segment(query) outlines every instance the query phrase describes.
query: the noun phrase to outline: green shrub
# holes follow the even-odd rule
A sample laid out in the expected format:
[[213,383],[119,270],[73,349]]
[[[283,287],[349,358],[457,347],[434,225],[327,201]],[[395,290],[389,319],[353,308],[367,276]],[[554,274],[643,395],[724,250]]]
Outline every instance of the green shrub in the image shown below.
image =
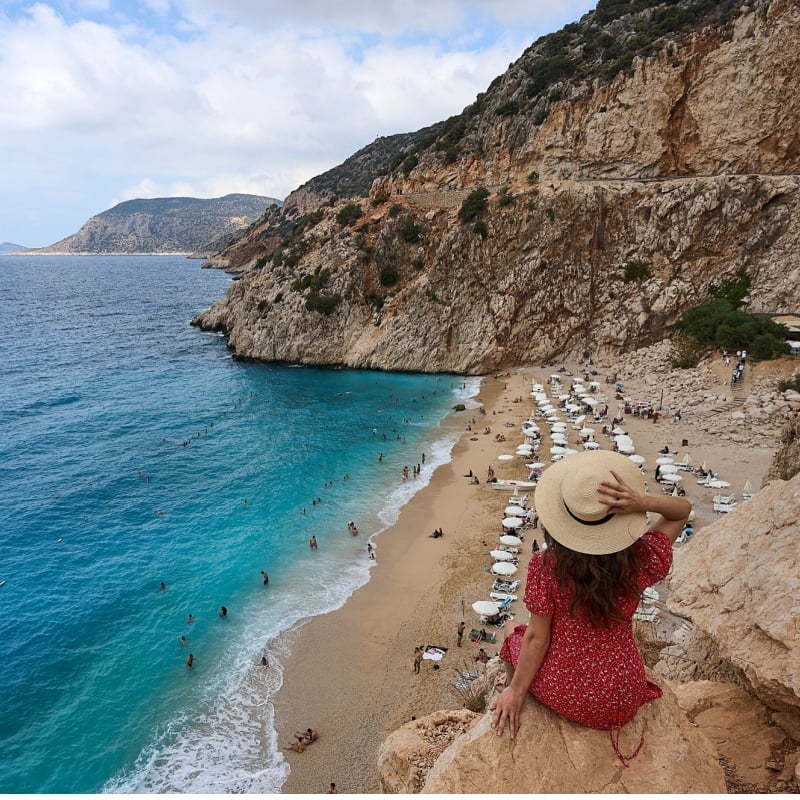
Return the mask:
[[363,212],[359,204],[351,202],[345,205],[336,215],[336,222],[343,227],[349,226],[361,218]]
[[401,170],[404,175],[408,175],[419,163],[419,157],[415,154],[411,154],[404,159],[401,165]]
[[403,211],[403,205],[395,203],[390,208],[388,214],[391,217],[395,217]]
[[526,91],[529,97],[537,96],[550,85],[573,75],[576,69],[576,65],[567,55],[559,54],[538,60],[528,69],[530,80],[526,87]]
[[256,261],[254,265],[254,269],[262,269],[267,264],[269,260],[269,256],[263,256]]
[[538,171],[532,170],[527,177],[528,182],[532,184],[539,182],[540,178]]
[[417,270],[421,269],[424,265],[424,260],[422,256],[417,256],[412,260],[411,265]]
[[311,292],[307,298],[305,306],[307,310],[317,312],[329,317],[341,301],[341,297],[337,295],[326,296]]
[[380,269],[379,279],[381,284],[385,286],[391,286],[397,283],[399,279],[399,273],[393,266],[387,265]]
[[413,217],[409,215],[403,221],[398,230],[400,236],[406,243],[415,243],[419,241],[421,237],[422,227],[416,223]]
[[534,125],[538,126],[542,125],[549,115],[549,109],[541,109],[535,113],[532,121]]
[[278,292],[273,300],[273,304],[277,304],[283,301],[283,294],[282,292]]
[[641,259],[631,259],[625,264],[624,281],[629,282],[636,281],[641,282],[649,278],[651,274],[651,267],[650,263]]
[[463,202],[458,214],[459,218],[462,222],[471,222],[483,213],[487,206],[487,200],[490,194],[489,190],[484,187],[480,187],[469,194]]
[[778,381],[778,390],[782,392],[789,390],[800,392],[800,372],[796,372],[791,379]]
[[498,107],[495,112],[499,116],[512,116],[520,112],[520,106],[518,102],[513,100],[505,103]]
[[498,197],[498,203],[500,207],[506,207],[514,204],[515,200],[514,196],[510,194],[508,190],[506,189],[500,193]]
[[444,163],[448,165],[454,163],[458,160],[459,154],[458,148],[454,146],[450,146],[446,148],[444,156]]
[[472,231],[479,235],[484,239],[488,237],[488,227],[483,220],[478,220],[473,226]]

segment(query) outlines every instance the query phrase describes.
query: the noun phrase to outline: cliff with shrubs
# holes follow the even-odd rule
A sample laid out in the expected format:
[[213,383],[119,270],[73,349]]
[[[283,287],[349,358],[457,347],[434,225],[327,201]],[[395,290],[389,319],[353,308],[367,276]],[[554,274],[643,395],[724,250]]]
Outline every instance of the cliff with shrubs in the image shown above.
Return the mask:
[[222,300],[194,321],[204,329],[224,331],[235,355],[266,360],[385,369],[483,373],[512,364],[550,360],[588,352],[601,358],[668,338],[682,313],[708,299],[709,287],[746,274],[749,288],[743,307],[752,312],[776,313],[800,309],[800,176],[800,104],[793,101],[800,72],[800,8],[788,0],[648,2],[644,0],[603,0],[582,20],[536,42],[463,113],[433,127],[376,172],[368,198],[323,196],[307,186],[288,198],[284,209],[273,209],[213,262],[242,274]]

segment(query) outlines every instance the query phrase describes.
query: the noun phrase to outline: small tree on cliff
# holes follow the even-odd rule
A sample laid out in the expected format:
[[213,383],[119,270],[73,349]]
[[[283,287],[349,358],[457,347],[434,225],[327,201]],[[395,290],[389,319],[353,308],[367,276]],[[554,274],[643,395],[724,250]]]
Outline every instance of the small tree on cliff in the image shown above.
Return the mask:
[[473,221],[483,213],[487,206],[487,202],[490,192],[484,187],[480,187],[469,194],[463,202],[458,215],[460,220],[465,223]]

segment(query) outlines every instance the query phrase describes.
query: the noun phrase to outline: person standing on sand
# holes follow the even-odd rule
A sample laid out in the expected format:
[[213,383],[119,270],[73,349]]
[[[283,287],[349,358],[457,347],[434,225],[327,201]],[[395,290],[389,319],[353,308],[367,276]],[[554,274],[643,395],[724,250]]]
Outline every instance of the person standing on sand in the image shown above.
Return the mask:
[[465,624],[463,620],[458,623],[457,630],[457,646],[461,648],[462,644],[463,635],[465,628]]
[[643,590],[665,578],[672,565],[672,546],[682,530],[692,509],[688,501],[679,497],[646,494],[643,473],[624,455],[607,451],[581,452],[545,470],[535,493],[547,550],[531,557],[524,599],[531,616],[529,626],[517,625],[504,641],[500,654],[506,665],[508,685],[492,704],[492,727],[501,736],[507,727],[513,739],[519,730],[522,706],[527,693],[559,715],[590,728],[609,731],[613,748],[623,766],[638,754],[641,744],[628,756],[619,751],[619,733],[645,703],[661,696],[661,689],[649,681],[633,635],[632,618]]
[[423,655],[422,647],[415,647],[415,651],[413,667],[413,672],[418,674],[420,671],[420,667]]

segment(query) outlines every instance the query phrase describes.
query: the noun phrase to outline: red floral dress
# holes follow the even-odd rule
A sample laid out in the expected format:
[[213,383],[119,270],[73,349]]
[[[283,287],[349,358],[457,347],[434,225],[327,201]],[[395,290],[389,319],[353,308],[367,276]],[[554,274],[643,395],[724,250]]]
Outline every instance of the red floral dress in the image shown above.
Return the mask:
[[[614,729],[631,720],[643,703],[661,696],[660,688],[647,680],[642,659],[634,640],[631,621],[639,599],[621,599],[619,607],[626,621],[622,623],[611,622],[607,628],[594,627],[582,617],[574,619],[569,612],[570,595],[561,588],[555,576],[553,558],[537,552],[530,561],[524,600],[531,614],[551,618],[551,639],[548,651],[530,687],[531,694],[549,708],[564,717],[594,729]],[[664,579],[672,566],[672,546],[667,536],[656,530],[644,534],[638,544],[644,566],[632,578],[639,591]],[[504,641],[500,656],[516,667],[526,626],[519,625]]]

